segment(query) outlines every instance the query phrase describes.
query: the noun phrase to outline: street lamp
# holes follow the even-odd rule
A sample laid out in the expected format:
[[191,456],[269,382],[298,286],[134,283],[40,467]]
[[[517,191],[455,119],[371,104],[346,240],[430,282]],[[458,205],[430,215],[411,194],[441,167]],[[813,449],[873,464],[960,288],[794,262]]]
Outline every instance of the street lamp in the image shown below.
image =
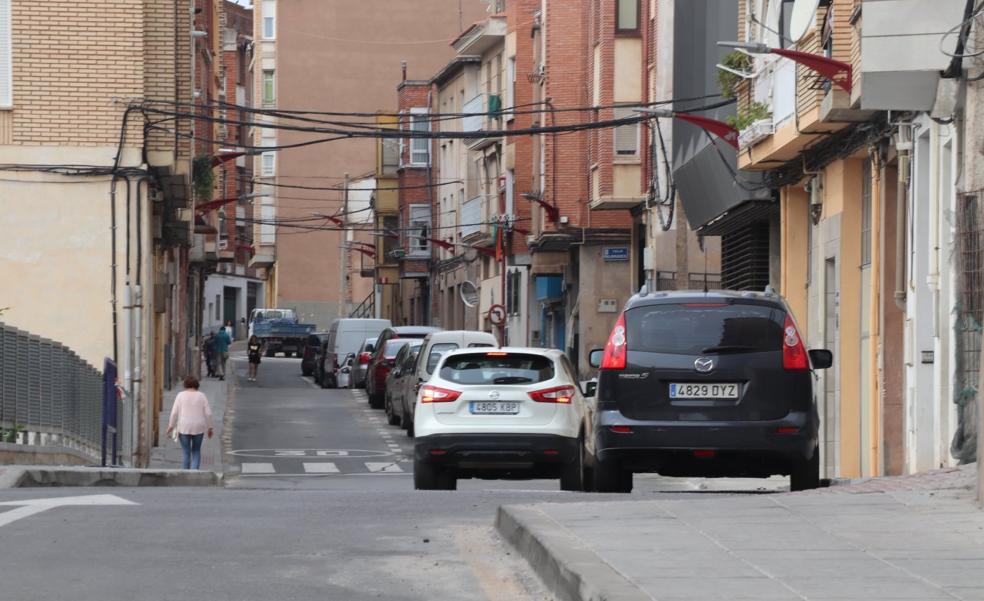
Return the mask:
[[720,138],[736,149],[738,148],[738,131],[730,125],[721,121],[693,114],[672,111],[667,109],[644,108],[634,108],[635,112],[650,115],[657,118],[673,118],[690,123]]
[[852,68],[850,64],[823,56],[784,48],[775,48],[759,42],[718,41],[717,46],[742,50],[752,54],[775,54],[789,59],[810,69],[849,93],[852,91]]

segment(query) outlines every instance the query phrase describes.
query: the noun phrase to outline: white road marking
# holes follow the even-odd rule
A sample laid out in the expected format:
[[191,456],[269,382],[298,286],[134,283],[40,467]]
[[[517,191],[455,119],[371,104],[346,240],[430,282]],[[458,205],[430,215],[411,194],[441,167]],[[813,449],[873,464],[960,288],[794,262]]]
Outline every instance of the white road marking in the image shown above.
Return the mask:
[[310,473],[317,473],[321,474],[328,473],[339,473],[338,467],[332,462],[304,462],[303,465],[305,472]]
[[313,388],[319,390],[320,390],[320,386],[313,381],[313,380],[306,376],[300,376],[300,379],[307,383],[308,384]]
[[246,474],[264,474],[275,473],[275,469],[272,463],[255,462],[241,463],[241,473]]
[[65,497],[59,497],[0,502],[0,506],[18,506],[18,508],[0,513],[0,527],[4,526],[23,518],[54,508],[64,506],[127,505],[138,505],[140,504],[109,494],[92,495]]
[[391,473],[396,472],[403,472],[402,468],[395,463],[389,462],[390,463],[374,462],[366,462],[365,464],[370,472],[387,472]]

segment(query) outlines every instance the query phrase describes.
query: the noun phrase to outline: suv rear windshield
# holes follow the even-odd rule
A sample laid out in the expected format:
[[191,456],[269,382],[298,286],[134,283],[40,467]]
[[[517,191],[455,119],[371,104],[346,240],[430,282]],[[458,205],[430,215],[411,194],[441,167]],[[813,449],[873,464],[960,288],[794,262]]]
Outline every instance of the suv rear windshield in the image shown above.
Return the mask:
[[638,307],[626,311],[628,350],[658,353],[693,355],[710,353],[777,351],[781,349],[785,311],[780,308],[754,304],[734,303],[690,303],[684,304],[664,304]]
[[520,385],[536,383],[552,379],[554,375],[553,361],[547,357],[528,354],[488,352],[490,353],[463,354],[452,357],[445,362],[440,371],[440,377],[451,382],[467,385],[481,385],[492,384],[507,385],[511,384]]

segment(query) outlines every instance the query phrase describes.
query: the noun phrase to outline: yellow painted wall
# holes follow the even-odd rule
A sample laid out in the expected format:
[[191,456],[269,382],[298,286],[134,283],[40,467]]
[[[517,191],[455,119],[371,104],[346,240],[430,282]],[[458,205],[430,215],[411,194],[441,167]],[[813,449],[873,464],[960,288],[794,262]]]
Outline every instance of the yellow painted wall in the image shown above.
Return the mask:
[[802,186],[789,186],[782,189],[780,217],[781,236],[780,249],[781,258],[780,277],[780,292],[790,305],[804,339],[808,339],[808,296],[807,285],[809,268],[808,257],[809,196]]
[[642,98],[642,73],[640,67],[644,62],[642,58],[642,39],[631,37],[615,39],[614,56],[614,102],[618,103],[627,102],[639,102]]
[[841,450],[840,461],[841,477],[856,477],[860,475],[861,450],[860,445],[861,412],[860,407],[860,368],[861,362],[859,342],[861,338],[861,277],[859,268],[861,260],[861,217],[862,161],[857,158],[833,162],[825,169],[824,208],[825,215],[841,215],[840,255],[839,259],[840,295],[839,315],[840,333],[839,351],[840,357],[840,428]]
[[615,198],[630,197],[636,197],[641,195],[641,165],[636,164],[614,164],[613,169],[614,185],[613,189]]

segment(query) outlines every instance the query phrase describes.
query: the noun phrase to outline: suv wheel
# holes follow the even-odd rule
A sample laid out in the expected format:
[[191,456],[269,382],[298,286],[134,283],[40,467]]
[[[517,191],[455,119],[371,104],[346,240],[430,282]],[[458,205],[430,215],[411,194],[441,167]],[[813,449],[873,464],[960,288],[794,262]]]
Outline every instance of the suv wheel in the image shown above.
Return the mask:
[[414,486],[416,490],[456,490],[457,479],[435,465],[415,459],[414,464]]
[[819,466],[819,448],[815,447],[812,458],[808,460],[797,460],[793,467],[790,477],[790,491],[801,491],[814,489],[820,487]]
[[598,492],[630,493],[633,486],[633,476],[632,472],[624,469],[615,461],[609,460],[595,460],[593,470],[593,489]]
[[579,437],[577,443],[577,449],[573,459],[562,467],[560,479],[560,489],[564,491],[583,491],[585,487],[583,478],[584,474],[584,455],[583,438]]

